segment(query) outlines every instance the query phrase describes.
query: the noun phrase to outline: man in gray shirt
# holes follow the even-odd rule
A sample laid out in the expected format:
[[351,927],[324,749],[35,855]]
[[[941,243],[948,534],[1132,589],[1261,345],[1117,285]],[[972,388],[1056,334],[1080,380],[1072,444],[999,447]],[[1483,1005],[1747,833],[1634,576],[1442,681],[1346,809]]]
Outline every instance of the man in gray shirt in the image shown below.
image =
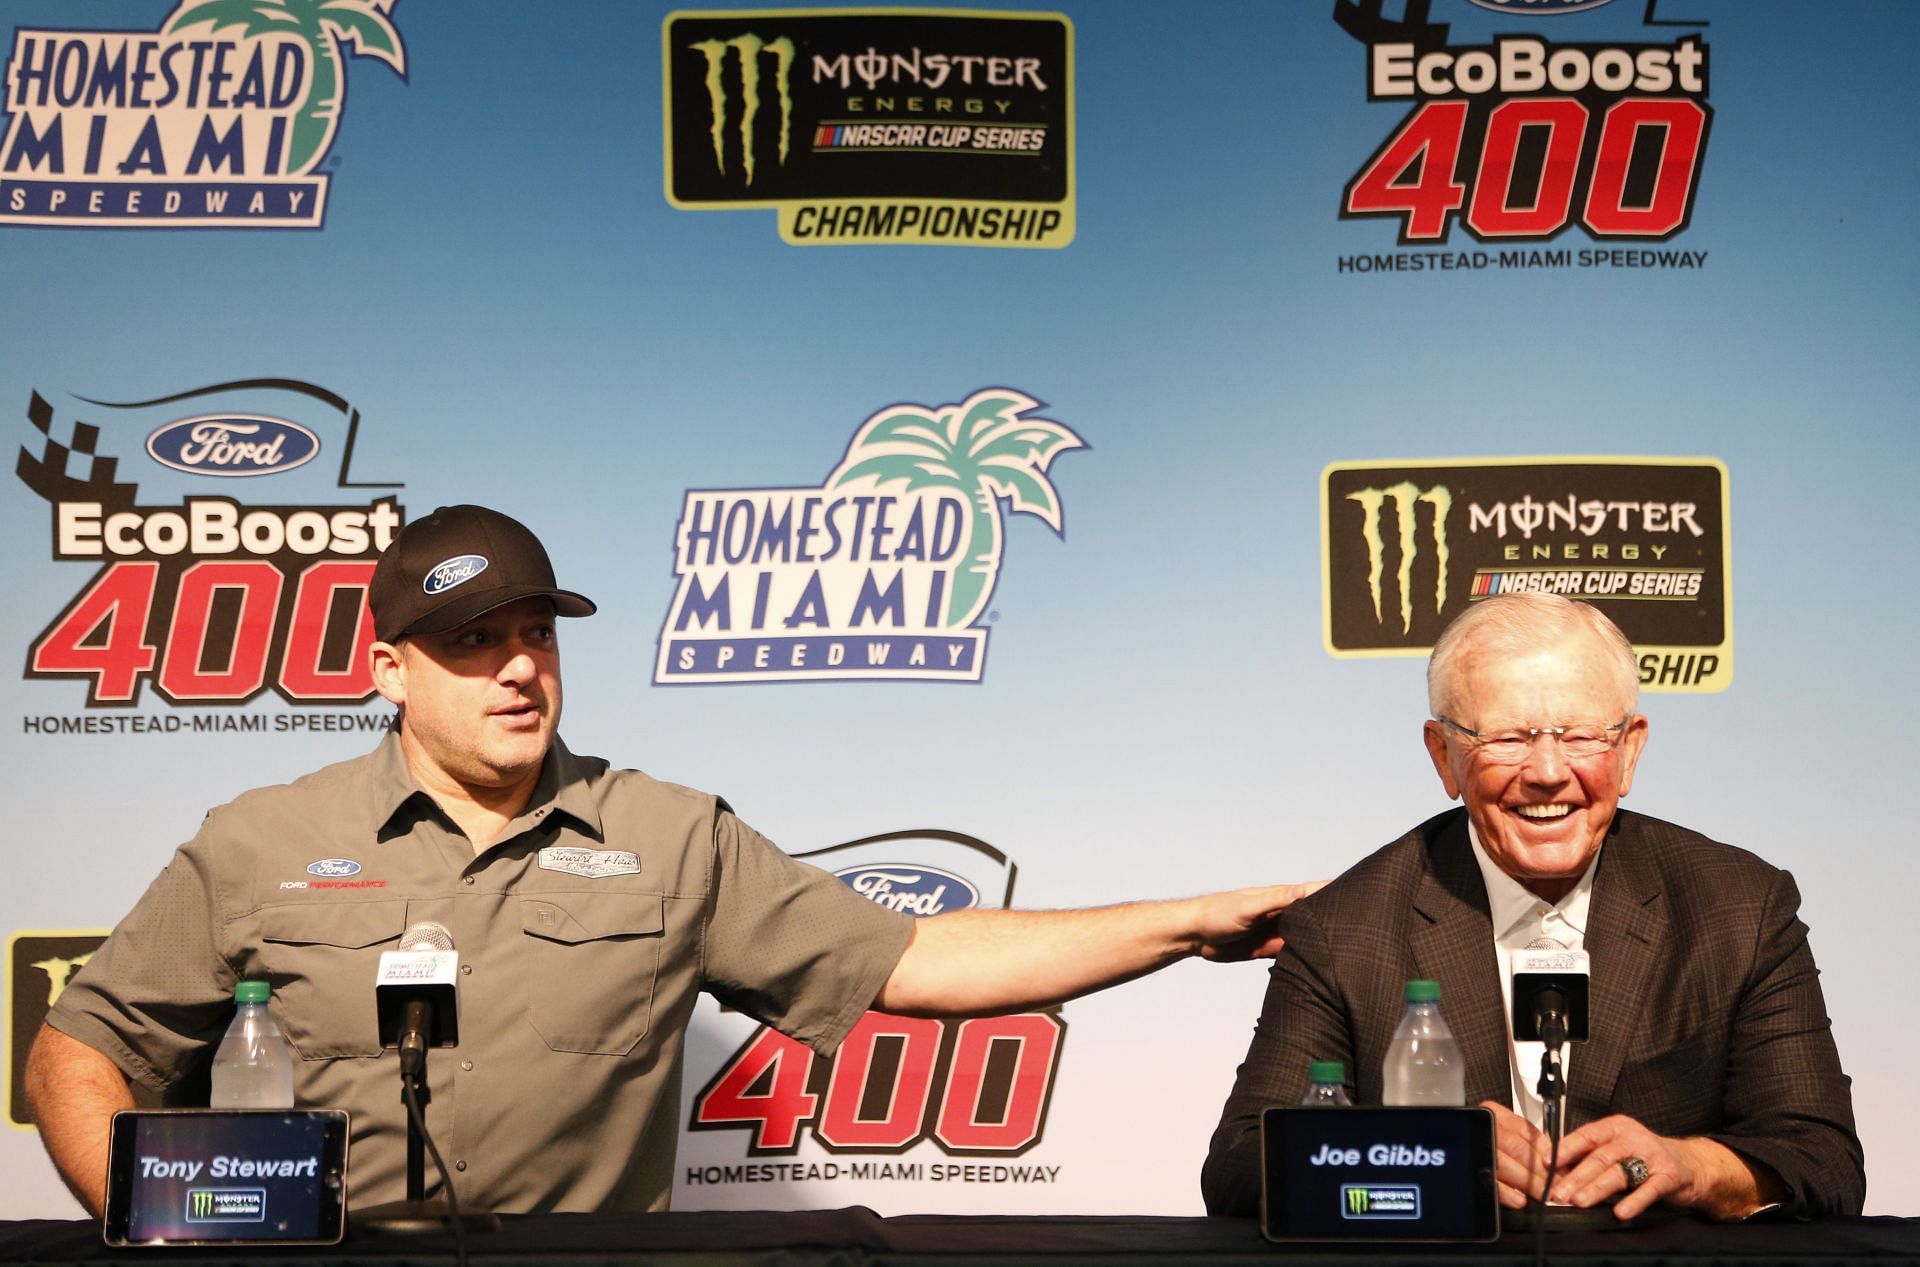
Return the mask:
[[555,617],[591,615],[592,602],[557,586],[545,549],[526,527],[493,510],[457,505],[407,526],[381,559],[370,587],[373,683],[399,710],[396,727],[374,752],[216,808],[51,1010],[28,1063],[27,1088],[48,1152],[75,1195],[96,1214],[103,1204],[109,1117],[141,1088],[165,1096],[201,1069],[226,1025],[237,980],[271,981],[275,1016],[296,1053],[296,1103],[351,1109],[354,1203],[390,1201],[403,1196],[405,1120],[393,1063],[383,1060],[372,987],[379,955],[421,920],[443,924],[460,948],[460,1047],[430,1065],[429,1123],[464,1207],[496,1211],[664,1209],[670,1195],[684,1031],[701,990],[829,1054],[869,1006],[909,1014],[968,1014],[1048,1006],[1196,954],[1224,960],[1275,954],[1274,920],[1303,888],[1285,885],[1188,900],[1066,912],[966,911],[920,920],[882,909],[786,855],[738,820],[724,801],[570,752],[557,735],[562,695]]

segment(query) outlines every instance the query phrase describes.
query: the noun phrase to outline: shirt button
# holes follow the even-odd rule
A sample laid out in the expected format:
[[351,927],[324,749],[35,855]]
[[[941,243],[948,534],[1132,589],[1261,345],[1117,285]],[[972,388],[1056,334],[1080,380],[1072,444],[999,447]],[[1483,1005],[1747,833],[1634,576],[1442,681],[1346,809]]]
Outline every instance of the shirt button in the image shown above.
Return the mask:
[[463,975],[469,975],[472,973],[473,969],[471,964],[462,964],[460,970]]
[[468,1169],[467,1162],[463,1159],[458,1159],[455,1163],[455,1169],[460,1172],[464,1172]]
[[462,878],[462,883],[470,886],[474,884],[475,880],[473,876],[469,875]]
[[472,1071],[474,1067],[472,1060],[463,1060],[461,1063],[461,1067],[463,1071]]

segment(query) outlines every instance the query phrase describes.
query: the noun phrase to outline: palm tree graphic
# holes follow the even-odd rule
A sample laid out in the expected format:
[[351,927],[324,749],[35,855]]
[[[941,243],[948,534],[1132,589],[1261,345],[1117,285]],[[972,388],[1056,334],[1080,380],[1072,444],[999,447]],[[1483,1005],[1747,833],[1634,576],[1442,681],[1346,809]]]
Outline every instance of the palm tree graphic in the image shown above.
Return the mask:
[[893,406],[873,416],[855,433],[841,462],[825,483],[831,488],[869,480],[876,488],[903,482],[907,491],[941,487],[959,492],[970,507],[961,565],[953,576],[945,620],[946,628],[972,625],[991,597],[1000,562],[1003,531],[1000,503],[1004,498],[1014,511],[1036,515],[1058,534],[1064,534],[1059,496],[1045,473],[1053,459],[1067,450],[1087,447],[1080,437],[1060,423],[1027,415],[1045,405],[1020,391],[988,387],[960,403],[930,409],[912,405]]
[[285,168],[286,173],[305,173],[327,151],[337,124],[344,87],[340,53],[341,41],[352,43],[354,55],[375,57],[405,78],[405,55],[398,32],[386,15],[396,0],[185,0],[161,29],[167,35],[204,23],[211,24],[211,33],[236,26],[249,38],[276,33],[294,34],[307,45],[313,68],[306,97],[294,121]]

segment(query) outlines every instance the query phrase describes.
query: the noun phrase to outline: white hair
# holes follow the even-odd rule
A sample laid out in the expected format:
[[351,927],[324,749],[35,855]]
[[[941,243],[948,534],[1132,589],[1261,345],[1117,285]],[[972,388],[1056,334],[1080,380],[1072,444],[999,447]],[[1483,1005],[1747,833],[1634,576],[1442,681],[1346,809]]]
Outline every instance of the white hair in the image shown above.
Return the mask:
[[1432,716],[1453,715],[1466,662],[1479,653],[1509,656],[1555,649],[1584,634],[1595,639],[1615,680],[1624,713],[1636,711],[1639,681],[1633,646],[1615,624],[1595,606],[1556,594],[1528,592],[1493,596],[1473,604],[1446,627],[1436,641],[1427,669],[1429,708]]

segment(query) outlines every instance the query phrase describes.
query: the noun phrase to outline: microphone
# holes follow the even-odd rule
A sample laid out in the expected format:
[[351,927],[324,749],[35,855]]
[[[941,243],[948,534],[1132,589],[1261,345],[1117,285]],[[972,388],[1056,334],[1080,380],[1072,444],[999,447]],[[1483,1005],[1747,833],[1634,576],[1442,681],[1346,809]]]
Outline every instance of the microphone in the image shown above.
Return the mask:
[[376,983],[376,998],[382,1047],[399,1051],[403,1078],[420,1076],[428,1046],[456,1046],[458,1041],[457,975],[458,959],[449,930],[434,921],[420,921],[409,927],[400,939],[400,949],[381,953]]
[[1511,1025],[1515,1040],[1542,1040],[1544,1047],[1536,1092],[1542,1101],[1543,1127],[1551,1143],[1546,1177],[1539,1193],[1536,1261],[1543,1259],[1547,1196],[1557,1171],[1566,1085],[1559,1051],[1565,1042],[1587,1040],[1590,962],[1587,952],[1554,947],[1526,949],[1516,952],[1513,960]]
[[1590,958],[1584,950],[1530,949],[1516,952],[1513,963],[1511,1024],[1515,1040],[1542,1040],[1550,1051],[1557,1051],[1566,1041],[1586,1041],[1589,1036],[1589,1013]]

